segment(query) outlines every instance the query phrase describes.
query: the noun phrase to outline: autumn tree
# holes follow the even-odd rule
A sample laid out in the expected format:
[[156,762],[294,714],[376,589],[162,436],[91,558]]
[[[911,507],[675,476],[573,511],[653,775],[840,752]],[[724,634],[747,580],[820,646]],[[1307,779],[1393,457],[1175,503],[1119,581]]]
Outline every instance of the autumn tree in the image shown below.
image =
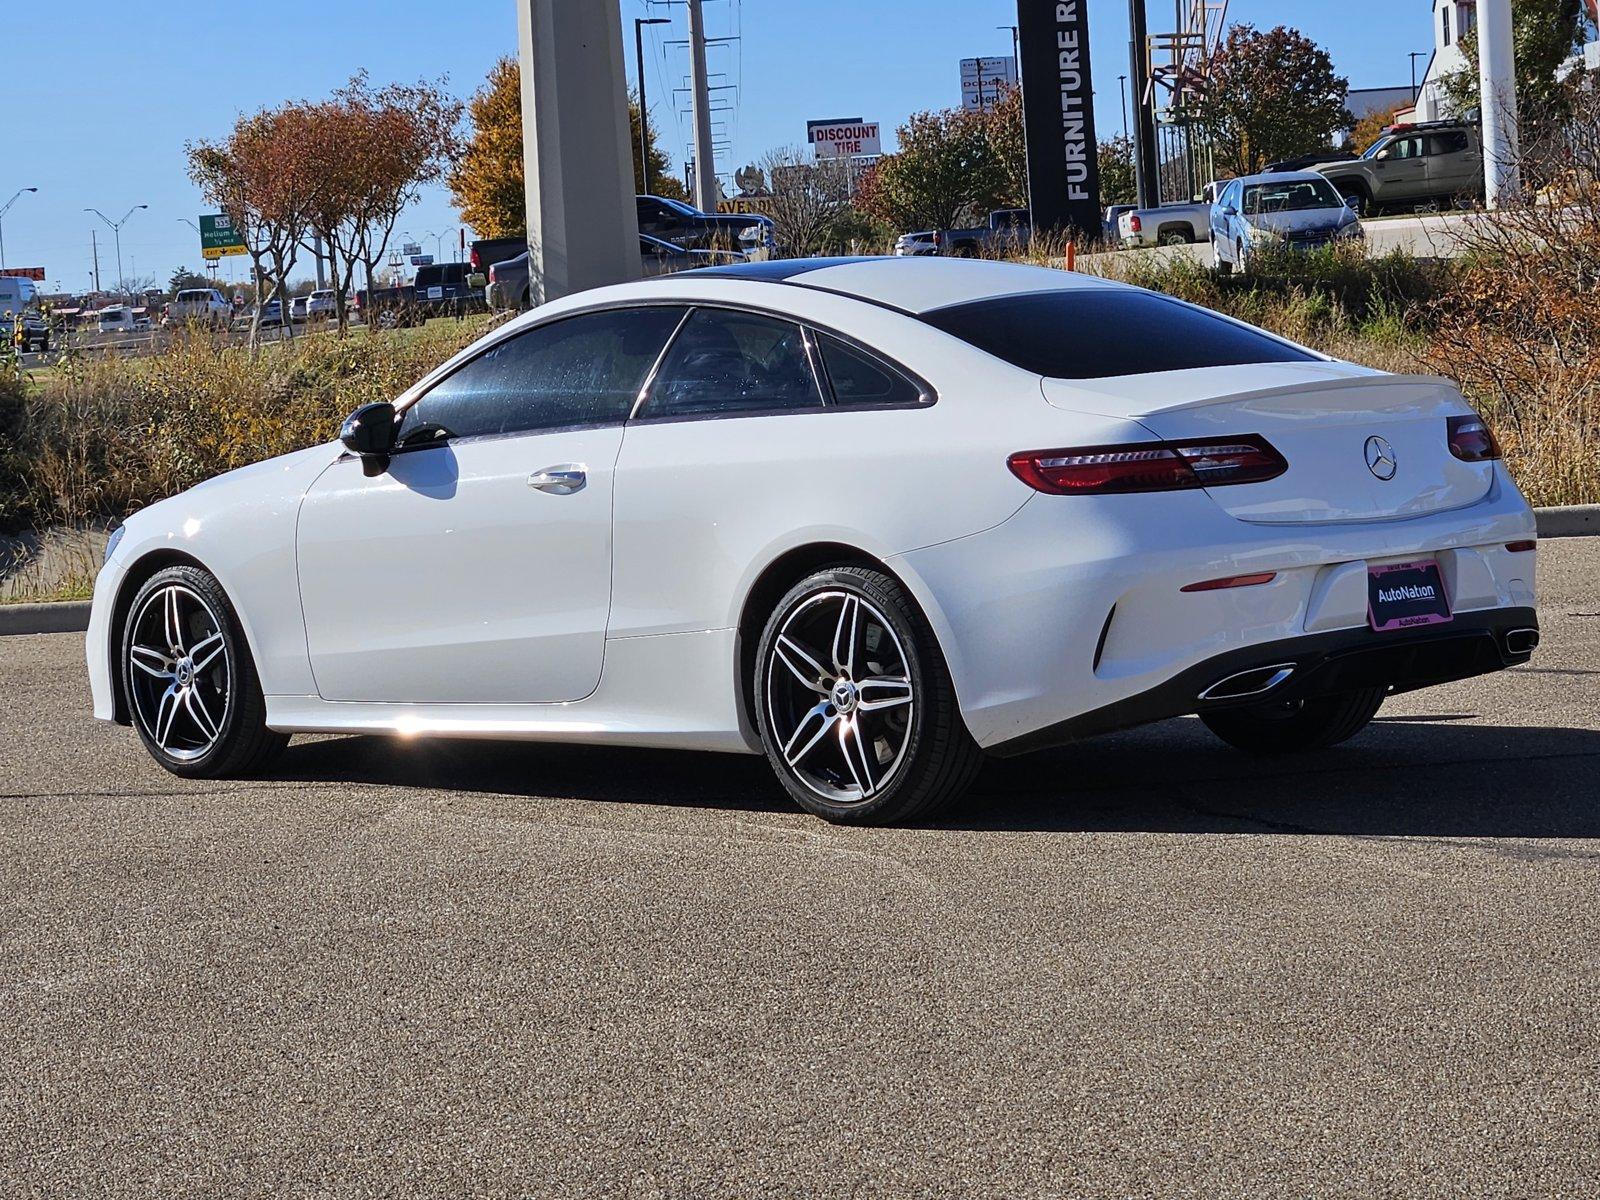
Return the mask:
[[1124,134],[1100,141],[1098,145],[1098,163],[1102,205],[1108,205],[1136,202],[1136,177],[1132,139]]
[[859,201],[871,215],[898,229],[953,228],[975,218],[989,208],[1003,207],[995,201],[1006,194],[1006,175],[982,114],[953,109],[914,113],[897,131],[898,150],[879,159],[869,194]]
[[1357,153],[1363,152],[1381,136],[1385,128],[1394,123],[1398,112],[1412,108],[1410,101],[1402,104],[1374,110],[1359,118],[1352,127],[1348,143],[1350,148]]
[[309,227],[323,241],[331,261],[338,323],[342,332],[348,326],[345,299],[359,272],[370,289],[375,265],[383,258],[401,212],[417,200],[422,187],[441,178],[461,153],[458,131],[464,106],[435,83],[393,84],[374,90],[361,72],[326,101],[295,106],[303,118],[300,149],[308,189],[307,216]]
[[841,241],[840,232],[851,212],[851,172],[857,169],[845,159],[824,159],[812,163],[809,152],[795,146],[768,152],[761,164],[771,190],[767,211],[774,221],[776,241],[789,256],[808,257],[836,247]]
[[[227,137],[217,142],[203,140],[186,144],[190,176],[206,200],[225,213],[244,242],[265,295],[275,292],[287,302],[287,279],[308,226],[307,208],[311,192],[307,177],[303,115],[292,105],[240,117]],[[252,351],[258,342],[261,305],[257,304],[249,334]],[[292,324],[286,320],[283,328],[292,337]]]
[[[526,222],[520,70],[517,59],[506,55],[492,67],[484,83],[466,105],[471,132],[447,182],[464,220],[483,237],[510,237],[526,233]],[[669,157],[657,146],[656,127],[652,122],[647,150],[650,166],[650,190],[655,194],[681,199],[687,198],[684,187],[672,172]],[[645,191],[639,152],[640,118],[636,99],[629,98],[629,119],[636,194]]]
[[1232,26],[1213,59],[1208,87],[1199,107],[1199,120],[1213,141],[1219,174],[1243,175],[1259,171],[1266,162],[1295,155],[1325,144],[1350,120],[1345,108],[1349,81],[1335,73],[1329,53],[1297,31],[1280,25],[1263,33],[1247,23]]

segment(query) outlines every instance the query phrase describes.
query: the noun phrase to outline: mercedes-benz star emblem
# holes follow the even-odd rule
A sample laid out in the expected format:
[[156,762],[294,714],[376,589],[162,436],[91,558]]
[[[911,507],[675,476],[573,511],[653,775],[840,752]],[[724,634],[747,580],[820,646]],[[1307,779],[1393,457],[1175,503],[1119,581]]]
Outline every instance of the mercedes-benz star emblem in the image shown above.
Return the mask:
[[1380,436],[1375,435],[1367,437],[1364,448],[1364,457],[1369,470],[1377,479],[1385,481],[1392,479],[1397,471],[1397,462],[1393,448],[1387,440]]

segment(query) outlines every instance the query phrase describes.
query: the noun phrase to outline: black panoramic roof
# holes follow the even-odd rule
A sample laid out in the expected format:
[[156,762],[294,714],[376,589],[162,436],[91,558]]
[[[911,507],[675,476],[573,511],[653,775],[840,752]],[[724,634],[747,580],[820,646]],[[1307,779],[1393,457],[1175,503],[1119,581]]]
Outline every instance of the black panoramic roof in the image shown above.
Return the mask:
[[781,282],[802,274],[828,268],[866,262],[897,261],[893,256],[836,256],[774,260],[754,261],[696,269],[678,274],[709,275],[756,280]]

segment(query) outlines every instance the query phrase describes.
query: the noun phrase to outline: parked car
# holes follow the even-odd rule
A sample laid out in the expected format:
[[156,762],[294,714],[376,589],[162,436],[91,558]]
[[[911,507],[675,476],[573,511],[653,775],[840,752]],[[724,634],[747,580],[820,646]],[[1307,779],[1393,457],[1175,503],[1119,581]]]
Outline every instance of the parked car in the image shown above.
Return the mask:
[[750,260],[743,251],[724,249],[689,249],[642,233],[639,238],[643,277],[647,278],[687,270],[732,264]]
[[24,350],[44,351],[48,349],[50,338],[50,325],[39,309],[39,292],[33,280],[14,276],[0,276],[0,339],[10,340]]
[[228,474],[133,512],[113,535],[95,589],[86,644],[94,716],[129,723],[155,761],[178,776],[211,778],[263,772],[294,732],[512,738],[764,754],[791,799],[827,820],[863,823],[921,819],[963,793],[988,754],[1011,756],[1109,730],[1195,713],[1222,740],[1256,753],[1318,752],[1361,731],[1389,695],[1528,662],[1537,643],[1535,517],[1502,464],[1493,436],[1453,383],[1342,363],[1178,299],[1086,275],[1013,263],[872,259],[746,263],[565,295],[493,330],[394,398],[356,409],[332,441]]
[[290,304],[291,321],[295,323],[305,323],[308,319],[309,293],[308,295],[292,297]]
[[357,290],[354,302],[354,309],[363,322],[371,326],[390,328],[414,324],[417,318],[414,287],[409,283],[389,287]]
[[1315,172],[1277,172],[1241,177],[1227,182],[1211,214],[1211,226],[1214,267],[1222,274],[1247,270],[1251,255],[1267,244],[1299,250],[1317,248],[1339,239],[1360,238],[1364,235],[1353,201],[1340,196],[1327,179]]
[[260,306],[259,327],[282,327],[283,321],[282,302],[278,299],[272,299]]
[[896,256],[946,255],[952,257],[980,257],[986,250],[1013,247],[1027,242],[1031,232],[1031,216],[1028,209],[1001,209],[992,211],[985,226],[964,229],[915,231],[900,235],[893,250]]
[[337,312],[337,292],[333,289],[317,289],[310,293],[307,301],[306,310],[307,319],[313,321],[336,318]]
[[1482,201],[1485,184],[1479,124],[1462,119],[1389,126],[1356,160],[1317,163],[1307,168],[1326,177],[1341,194],[1355,200],[1358,213],[1377,214],[1391,208],[1413,208],[1425,204],[1452,204],[1460,200]]
[[456,262],[425,265],[417,269],[413,285],[414,295],[415,320],[424,321],[433,316],[454,315],[483,310],[485,303],[482,287],[474,285],[469,277],[472,273],[468,262]]
[[481,288],[487,285],[487,273],[493,264],[510,260],[530,249],[526,235],[517,235],[510,237],[480,239],[473,242],[468,261],[470,266],[469,281],[472,285]]
[[1117,243],[1120,239],[1118,224],[1120,216],[1125,212],[1132,212],[1138,208],[1135,204],[1120,203],[1108,206],[1105,210],[1102,222],[1102,237],[1108,243]]
[[690,249],[738,250],[748,257],[768,256],[775,250],[775,225],[771,219],[761,214],[723,214],[703,212],[681,201],[650,195],[636,196],[638,232]]
[[214,328],[226,327],[232,319],[232,306],[216,288],[193,288],[180,290],[167,309],[164,323],[170,326],[180,326],[188,324],[201,324]]
[[1119,239],[1125,249],[1204,242],[1210,239],[1210,211],[1219,185],[1214,182],[1206,185],[1199,200],[1187,203],[1163,205],[1155,208],[1135,208],[1120,214],[1118,220]]
[[1267,163],[1263,168],[1263,172],[1299,171],[1308,169],[1314,165],[1353,161],[1357,158],[1356,154],[1344,148],[1326,147],[1319,150]]

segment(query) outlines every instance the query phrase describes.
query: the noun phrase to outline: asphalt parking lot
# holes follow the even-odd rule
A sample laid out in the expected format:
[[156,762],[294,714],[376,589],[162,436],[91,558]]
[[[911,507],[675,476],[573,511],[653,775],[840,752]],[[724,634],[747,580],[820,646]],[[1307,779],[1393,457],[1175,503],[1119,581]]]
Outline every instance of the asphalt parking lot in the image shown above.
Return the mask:
[[167,777],[126,730],[91,721],[79,635],[0,639],[0,1162],[0,1195],[1103,1196],[1593,1196],[1600,1178],[1600,538],[1541,546],[1543,646],[1529,667],[1395,699],[1357,742],[1294,762],[1245,759],[1185,720],[990,767],[966,810],[930,829],[834,829],[790,809],[760,759],[494,744],[411,744],[368,738],[298,740],[270,780],[204,786]]

